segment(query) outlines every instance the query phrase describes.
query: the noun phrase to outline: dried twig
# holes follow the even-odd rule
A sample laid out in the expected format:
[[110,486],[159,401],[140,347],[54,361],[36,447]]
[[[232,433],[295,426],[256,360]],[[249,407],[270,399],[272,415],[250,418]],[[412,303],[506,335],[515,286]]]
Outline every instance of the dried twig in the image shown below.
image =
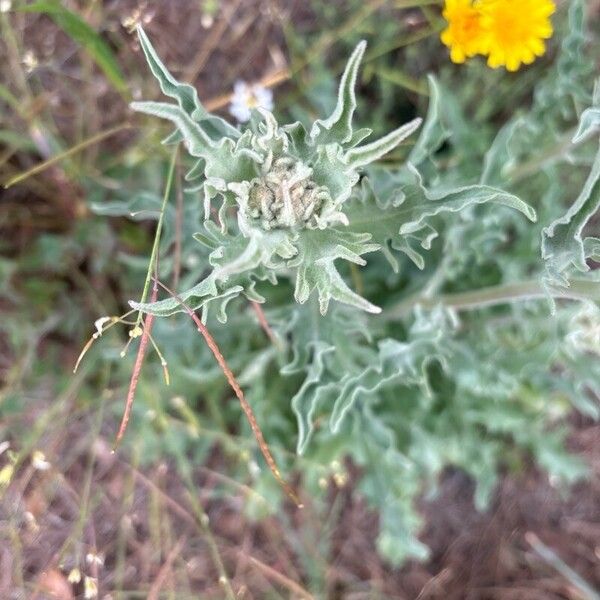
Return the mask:
[[160,590],[168,576],[174,562],[182,550],[187,540],[185,535],[182,535],[169,553],[164,563],[161,567],[152,586],[149,591],[147,596],[148,600],[158,600],[160,595]]
[[280,345],[278,340],[271,328],[268,322],[260,304],[252,300],[250,303],[257,316],[258,321],[261,327],[269,339],[273,344],[276,348]]
[[[140,373],[150,336],[150,332],[154,321],[154,315],[147,313],[144,323],[142,335],[129,386],[125,408],[115,442],[113,451],[116,450],[125,432],[130,416],[135,393],[139,379]],[[156,283],[152,287],[151,301],[156,302],[158,294],[158,287]]]
[[303,505],[291,487],[283,478],[279,470],[261,431],[253,411],[235,377],[224,358],[216,342],[206,327],[198,316],[183,300],[183,299],[161,282],[155,279],[154,281],[179,302],[186,312],[192,319],[205,340],[223,372],[228,382],[234,391],[247,418],[254,435],[267,464],[274,476],[285,492],[300,509]]

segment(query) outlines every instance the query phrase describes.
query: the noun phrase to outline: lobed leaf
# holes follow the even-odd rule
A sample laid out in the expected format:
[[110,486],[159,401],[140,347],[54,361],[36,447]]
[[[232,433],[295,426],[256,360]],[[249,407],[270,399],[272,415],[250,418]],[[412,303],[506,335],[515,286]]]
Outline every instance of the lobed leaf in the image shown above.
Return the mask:
[[349,169],[356,169],[369,164],[377,160],[392,150],[405,139],[411,135],[422,123],[422,118],[417,118],[377,140],[363,146],[352,148],[345,153],[345,160]]
[[542,256],[547,262],[547,281],[562,285],[568,285],[564,273],[571,266],[582,272],[590,271],[586,261],[586,251],[582,235],[584,227],[600,207],[600,150],[599,150],[584,186],[579,196],[564,215],[553,222],[543,230],[542,239]]
[[316,120],[312,127],[310,135],[315,145],[334,143],[342,145],[351,142],[353,134],[352,123],[353,115],[357,105],[356,101],[355,90],[358,69],[366,48],[366,41],[361,41],[354,50],[346,66],[339,85],[337,102],[333,112],[326,120]]

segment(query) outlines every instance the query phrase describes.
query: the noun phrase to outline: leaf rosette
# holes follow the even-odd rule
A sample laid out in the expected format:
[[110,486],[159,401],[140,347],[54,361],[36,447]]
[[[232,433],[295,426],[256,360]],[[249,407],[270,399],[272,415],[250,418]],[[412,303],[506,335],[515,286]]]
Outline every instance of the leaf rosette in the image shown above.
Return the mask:
[[[321,312],[325,313],[332,298],[370,312],[380,312],[378,308],[351,290],[333,263],[338,259],[364,265],[362,255],[379,249],[379,245],[370,242],[370,233],[350,231],[344,207],[360,177],[360,170],[396,147],[419,127],[421,119],[415,119],[376,141],[363,143],[372,131],[364,129],[353,131],[352,120],[356,107],[355,86],[358,68],[367,44],[361,42],[351,55],[340,82],[336,106],[329,118],[315,121],[309,131],[299,122],[280,126],[269,111],[258,109],[251,126],[243,132],[205,110],[192,86],[177,82],[162,63],[141,27],[138,32],[147,60],[164,93],[178,103],[133,102],[133,109],[171,121],[178,129],[164,141],[170,143],[183,141],[190,155],[198,159],[186,176],[204,196],[205,232],[198,234],[199,242],[214,244],[210,260],[213,270],[197,285],[181,295],[195,309],[223,297],[249,292],[260,271],[268,270],[270,279],[282,273],[295,272],[295,299],[303,304],[316,289]],[[177,301],[170,299],[152,304],[133,304],[136,308],[159,315],[165,315],[182,310]],[[237,211],[237,223],[232,223],[227,210],[233,206]],[[216,233],[213,216],[216,209],[220,233]]]

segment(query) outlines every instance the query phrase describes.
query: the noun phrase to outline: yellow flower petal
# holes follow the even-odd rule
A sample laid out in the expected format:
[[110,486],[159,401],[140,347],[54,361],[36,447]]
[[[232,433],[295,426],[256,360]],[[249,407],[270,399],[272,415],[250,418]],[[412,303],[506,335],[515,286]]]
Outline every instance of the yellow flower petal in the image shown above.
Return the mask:
[[450,48],[450,56],[452,61],[456,63],[463,63],[466,59],[480,52],[482,43],[481,15],[476,5],[470,0],[445,0],[443,15],[449,26],[441,33],[440,38],[445,45]]
[[483,53],[488,55],[488,65],[494,68],[505,66],[508,71],[517,71],[522,64],[529,64],[533,62],[536,56],[541,56],[545,51],[543,40],[551,37],[553,30],[549,17],[555,10],[555,3],[551,0],[480,0],[477,4],[477,9],[480,13],[480,24],[482,31],[480,37]]

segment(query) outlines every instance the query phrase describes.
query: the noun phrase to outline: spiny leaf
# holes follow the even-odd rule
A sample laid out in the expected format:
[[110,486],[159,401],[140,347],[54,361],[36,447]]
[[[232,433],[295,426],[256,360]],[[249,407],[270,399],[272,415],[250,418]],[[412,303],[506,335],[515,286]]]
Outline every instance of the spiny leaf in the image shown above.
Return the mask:
[[417,166],[438,149],[449,136],[449,132],[442,118],[442,101],[438,83],[434,76],[428,76],[429,90],[429,105],[427,115],[419,137],[409,156],[408,161],[413,165]]
[[313,290],[317,289],[321,313],[325,314],[331,299],[354,306],[368,312],[377,313],[381,311],[380,307],[375,306],[351,290],[344,281],[334,265],[335,260],[341,258],[359,265],[366,264],[360,255],[379,249],[376,244],[367,243],[370,238],[370,234],[356,234],[331,228],[326,230],[305,230],[300,232],[296,245],[298,249],[298,258],[289,263],[297,267],[295,294],[296,302],[305,303]]
[[237,129],[218,116],[208,113],[200,101],[196,90],[192,85],[178,82],[167,69],[159,57],[142,27],[138,24],[137,31],[139,40],[149,66],[153,74],[158,81],[164,94],[177,100],[181,109],[195,121],[205,121],[204,125],[215,138],[225,135],[235,138],[241,134]]
[[132,109],[147,114],[155,116],[171,121],[176,125],[183,136],[188,152],[193,156],[204,158],[210,157],[216,148],[216,144],[208,135],[200,125],[189,117],[187,113],[180,107],[166,103],[152,102],[132,102],[130,105]]
[[429,190],[424,187],[420,174],[415,168],[409,165],[406,169],[389,177],[389,182],[384,175],[378,175],[377,186],[382,192],[372,189],[369,180],[365,178],[361,190],[347,208],[351,231],[365,231],[371,233],[373,242],[377,243],[394,269],[398,270],[398,262],[389,250],[388,246],[407,254],[419,268],[423,268],[424,262],[419,252],[412,248],[411,241],[416,238],[423,248],[428,248],[437,234],[436,230],[427,220],[445,212],[458,212],[472,205],[490,202],[512,207],[523,213],[531,220],[535,220],[536,216],[534,209],[515,196],[489,186],[478,185],[436,190]]
[[337,103],[332,114],[326,120],[318,120],[314,123],[310,134],[315,144],[326,144],[331,143],[344,144],[350,142],[352,138],[352,120],[356,105],[355,88],[358,69],[366,48],[366,41],[361,41],[354,50],[346,66],[339,85]]
[[586,261],[584,243],[582,239],[583,228],[600,207],[600,151],[599,149],[589,175],[580,195],[565,214],[543,230],[542,239],[542,256],[547,262],[547,277],[549,281],[561,285],[568,285],[564,272],[571,266],[582,272],[590,271]]
[[417,118],[412,121],[393,131],[380,139],[365,145],[350,149],[344,156],[349,168],[356,169],[360,167],[374,162],[393,149],[416,130],[422,122],[422,118]]

